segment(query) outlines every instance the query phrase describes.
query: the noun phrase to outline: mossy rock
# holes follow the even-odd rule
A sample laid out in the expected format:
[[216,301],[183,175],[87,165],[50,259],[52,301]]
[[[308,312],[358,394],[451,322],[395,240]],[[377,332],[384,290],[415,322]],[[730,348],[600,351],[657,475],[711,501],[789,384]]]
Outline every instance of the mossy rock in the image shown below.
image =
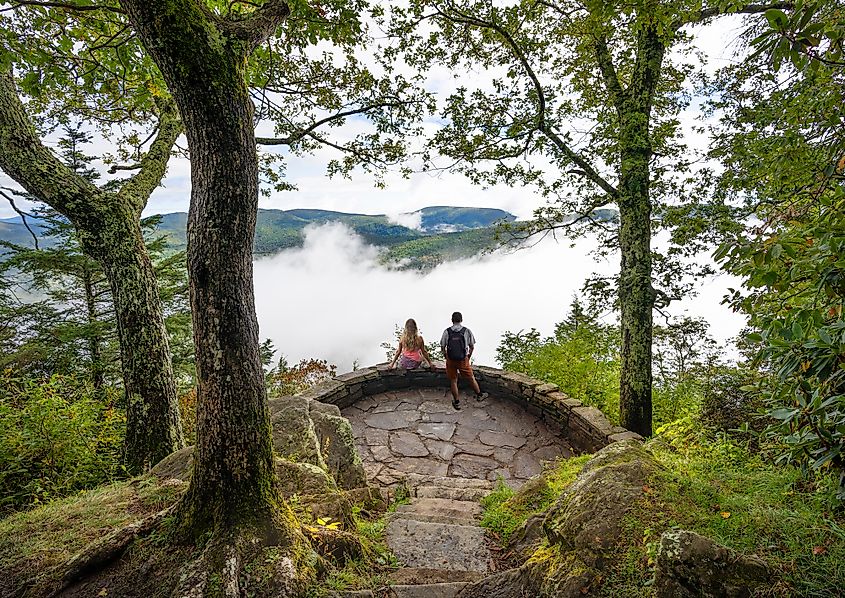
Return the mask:
[[269,403],[273,440],[275,451],[282,457],[293,461],[310,463],[329,472],[341,488],[348,489],[365,487],[367,483],[362,461],[355,448],[353,432],[349,421],[342,417],[338,407],[300,396],[271,399]]
[[456,598],[522,598],[529,596],[540,598],[579,598],[588,592],[593,585],[597,583],[601,576],[598,572],[585,566],[573,553],[561,554],[557,549],[545,547],[537,550],[532,558],[520,567],[497,573],[469,585],[459,592]]
[[193,446],[188,446],[169,455],[163,459],[150,470],[150,474],[162,481],[170,479],[177,479],[187,483],[190,477],[194,448]]
[[386,512],[388,505],[380,489],[373,486],[367,486],[348,490],[342,492],[351,503],[360,507],[362,513],[366,516],[374,516]]
[[646,451],[638,441],[628,440],[611,444],[600,451],[585,466],[574,482],[567,487],[547,514],[544,524],[545,533],[551,543],[560,545],[567,550],[577,550],[586,563],[594,566],[616,543],[622,530],[624,518],[644,495],[644,489],[651,474],[660,467],[652,455]]
[[541,514],[531,516],[523,522],[521,526],[512,534],[507,544],[507,552],[511,553],[517,557],[521,562],[526,559],[533,553],[537,546],[545,537],[543,526],[544,516]]
[[345,494],[340,492],[326,494],[303,496],[301,498],[301,503],[311,514],[315,520],[319,519],[340,522],[345,530],[354,529],[355,523],[353,516],[353,504]]
[[280,490],[283,496],[325,494],[337,491],[337,485],[330,475],[320,468],[310,463],[299,463],[276,457],[275,466]]
[[310,414],[318,440],[321,457],[341,488],[348,489],[366,487],[367,483],[366,474],[363,468],[363,464],[355,448],[355,442],[351,425],[347,419],[342,417],[338,406],[324,404],[313,400],[310,405]]
[[712,598],[744,598],[752,595],[756,587],[771,581],[771,572],[766,562],[756,556],[745,556],[696,533],[683,530],[671,530],[663,533],[658,549],[654,582],[655,595],[659,598],[691,598],[695,597]]
[[310,415],[312,400],[294,396],[268,400],[274,449],[277,454],[286,459],[302,463],[310,463],[324,469],[327,467],[320,451],[320,442],[312,419]]

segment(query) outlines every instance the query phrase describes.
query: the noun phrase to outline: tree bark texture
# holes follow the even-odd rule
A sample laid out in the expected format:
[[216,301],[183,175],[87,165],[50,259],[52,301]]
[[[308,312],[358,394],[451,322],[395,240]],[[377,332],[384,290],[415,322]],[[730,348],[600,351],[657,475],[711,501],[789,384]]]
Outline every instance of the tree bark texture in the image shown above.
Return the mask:
[[[0,167],[30,193],[68,218],[74,224],[83,251],[102,265],[110,284],[117,319],[127,410],[127,428],[125,458],[130,473],[143,471],[184,445],[169,346],[156,279],[140,228],[140,213],[148,197],[163,175],[166,160],[144,169],[117,193],[107,193],[86,181],[56,158],[41,142],[18,97],[10,71],[0,74]],[[178,124],[163,122],[157,139],[150,153],[168,154],[180,131]]]
[[661,73],[664,47],[658,36],[655,25],[644,27],[639,37],[636,66],[631,83],[619,105],[620,133],[620,176],[618,202],[620,217],[619,241],[621,257],[619,287],[622,338],[620,384],[620,423],[624,427],[647,438],[652,432],[652,357],[653,313],[655,294],[652,284],[650,170],[650,161],[653,153],[650,135],[650,119],[653,96]]
[[192,477],[178,517],[184,530],[195,536],[209,530],[226,530],[273,512],[278,500],[274,483],[273,454],[265,386],[259,353],[258,329],[253,290],[252,248],[258,205],[258,169],[252,118],[252,108],[245,77],[246,61],[255,41],[238,34],[248,30],[231,31],[201,3],[191,0],[122,0],[121,4],[155,63],[159,66],[182,115],[191,154],[192,191],[188,222],[188,264],[198,380],[197,431]]

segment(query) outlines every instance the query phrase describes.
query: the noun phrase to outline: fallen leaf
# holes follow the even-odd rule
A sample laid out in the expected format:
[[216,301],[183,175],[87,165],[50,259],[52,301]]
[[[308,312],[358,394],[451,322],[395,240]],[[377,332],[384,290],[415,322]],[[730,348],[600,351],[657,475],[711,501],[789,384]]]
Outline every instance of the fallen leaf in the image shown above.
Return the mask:
[[103,597],[108,596],[108,592],[107,588],[103,588],[97,595],[99,597]]
[[726,511],[724,511],[720,513],[722,518],[725,519],[729,518],[731,515],[731,513]]
[[647,485],[643,485],[642,488],[643,492],[648,494],[649,493],[651,492],[651,488]]
[[826,553],[827,551],[826,547],[824,546],[814,546],[812,550],[812,554],[815,556],[821,555]]

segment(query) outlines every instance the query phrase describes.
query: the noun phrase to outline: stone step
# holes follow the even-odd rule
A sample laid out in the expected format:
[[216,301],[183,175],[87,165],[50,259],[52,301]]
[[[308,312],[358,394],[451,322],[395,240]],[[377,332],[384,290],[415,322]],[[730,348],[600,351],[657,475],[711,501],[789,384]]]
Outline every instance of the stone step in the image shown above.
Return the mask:
[[391,598],[453,598],[468,584],[465,582],[453,582],[449,583],[443,583],[419,585],[395,585],[390,587],[388,595]]
[[395,512],[390,515],[390,519],[408,519],[416,521],[471,526],[477,525],[477,520],[472,517],[460,516],[460,517],[434,513],[423,513],[412,511],[404,511],[402,512]]
[[392,518],[388,523],[386,529],[386,539],[389,547],[404,566],[432,568],[457,571],[474,571],[483,573],[487,571],[490,554],[486,544],[484,531],[481,527],[428,522],[402,518]]
[[472,582],[477,581],[485,577],[485,573],[473,571],[460,571],[426,568],[404,567],[396,570],[389,574],[390,583],[394,585],[417,585],[434,584],[458,582]]
[[478,501],[485,496],[489,494],[492,488],[479,487],[475,488],[469,487],[465,488],[434,485],[423,485],[415,488],[413,493],[416,497],[425,498],[436,498],[449,499],[463,501]]
[[411,473],[406,475],[406,482],[411,489],[422,486],[437,486],[455,488],[470,488],[493,489],[495,486],[495,482],[485,479],[469,478],[448,476],[426,475]]
[[415,498],[408,504],[397,507],[396,512],[405,513],[412,512],[412,513],[441,515],[454,518],[475,519],[479,518],[482,513],[482,507],[478,502],[454,500],[445,498],[433,498]]

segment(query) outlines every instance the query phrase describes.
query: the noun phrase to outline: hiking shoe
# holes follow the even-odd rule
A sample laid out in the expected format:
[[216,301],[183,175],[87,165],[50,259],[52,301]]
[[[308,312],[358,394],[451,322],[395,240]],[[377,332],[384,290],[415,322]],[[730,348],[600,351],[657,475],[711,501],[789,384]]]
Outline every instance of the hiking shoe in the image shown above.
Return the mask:
[[489,397],[489,393],[486,392],[482,392],[475,395],[476,401],[480,402],[484,400]]
[[461,408],[461,406],[459,400],[453,400],[452,403],[453,408],[456,410],[460,410]]

